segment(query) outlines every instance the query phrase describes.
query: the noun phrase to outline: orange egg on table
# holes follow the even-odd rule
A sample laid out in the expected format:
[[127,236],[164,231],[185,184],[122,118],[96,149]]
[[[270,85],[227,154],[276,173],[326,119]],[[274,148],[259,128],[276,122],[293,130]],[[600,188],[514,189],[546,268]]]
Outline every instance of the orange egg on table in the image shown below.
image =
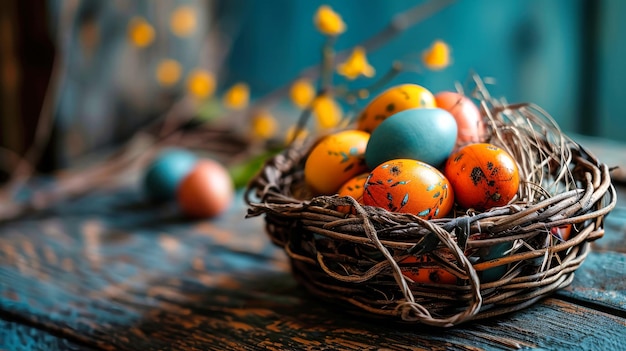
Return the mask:
[[[365,183],[370,173],[363,173],[352,178],[342,185],[338,191],[338,196],[350,196],[356,200],[360,203],[362,203],[363,192]],[[341,212],[347,213],[351,211],[351,206],[338,206],[337,210]]]
[[517,163],[509,153],[502,149],[493,145],[485,143],[477,143],[464,146],[449,157],[445,166],[444,173],[452,185],[457,203],[464,208],[471,208],[482,211],[492,208],[505,205],[514,198],[518,191],[520,179]]
[[366,181],[363,196],[363,204],[370,206],[378,206],[393,212],[410,213],[426,219],[439,218],[446,216],[452,208],[454,203],[454,195],[451,185],[444,175],[435,168],[420,161],[408,159],[396,159],[385,162],[374,169]]
[[436,107],[434,96],[430,91],[420,85],[412,84],[402,84],[390,88],[376,96],[364,109],[359,116],[357,123],[357,129],[370,133],[385,119],[398,112],[414,108],[432,108]]
[[425,255],[420,257],[410,256],[398,263],[403,275],[416,283],[433,284],[456,284],[458,278],[443,268],[428,256]]
[[370,134],[363,131],[357,130],[346,130],[325,137],[315,145],[307,157],[304,168],[304,178],[306,183],[315,193],[328,195],[337,193],[337,190],[347,181],[353,177],[368,171],[364,158],[364,154]]
[[228,209],[232,202],[234,197],[234,187],[232,179],[226,169],[218,162],[208,159],[200,160],[187,176],[183,179],[178,188],[177,193],[177,199],[180,206],[184,213],[192,217],[205,218],[211,218],[219,215]]
[[478,108],[474,102],[469,98],[459,93],[448,91],[444,91],[435,94],[435,100],[437,107],[444,109],[452,114],[457,123],[457,147],[472,143],[476,143],[481,141],[485,134],[485,126]]

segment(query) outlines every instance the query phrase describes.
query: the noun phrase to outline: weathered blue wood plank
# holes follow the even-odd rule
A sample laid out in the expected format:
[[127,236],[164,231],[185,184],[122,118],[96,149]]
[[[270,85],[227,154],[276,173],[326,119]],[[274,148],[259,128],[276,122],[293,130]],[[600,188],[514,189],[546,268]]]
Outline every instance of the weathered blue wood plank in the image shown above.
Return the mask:
[[590,304],[596,304],[601,307],[620,312],[614,312],[626,317],[626,254],[607,251],[609,252],[593,252],[588,256],[583,264],[576,272],[573,283],[565,289],[559,292],[559,295],[567,297],[571,299],[580,300]]
[[[606,255],[602,252],[593,252],[570,288],[562,295],[567,301],[551,298],[521,312],[444,331],[420,326],[401,326],[342,312],[341,308],[320,301],[302,290],[290,275],[285,255],[271,244],[264,232],[262,218],[243,220],[245,209],[241,199],[224,217],[214,221],[190,222],[178,217],[174,208],[149,206],[131,189],[112,194],[99,194],[57,207],[52,213],[0,225],[0,310],[13,315],[27,316],[30,322],[56,335],[63,335],[73,340],[89,340],[95,348],[114,350],[141,350],[183,348],[190,350],[214,349],[293,349],[330,347],[350,350],[384,348],[401,350],[411,346],[418,349],[485,350],[507,349],[515,346],[554,349],[570,349],[579,344],[591,350],[614,349],[626,341],[626,320],[623,314],[624,307],[607,297],[597,299],[589,294],[590,288],[597,288],[596,293],[612,296],[623,293],[618,271],[600,269],[622,254]],[[589,302],[592,298],[616,309],[617,314],[578,305],[577,300]],[[608,231],[602,241],[609,238],[624,238],[624,233]],[[599,282],[614,282],[598,288]]]
[[42,330],[17,322],[0,319],[0,350],[5,351],[63,351],[78,350],[91,351],[96,349],[84,344],[74,342]]

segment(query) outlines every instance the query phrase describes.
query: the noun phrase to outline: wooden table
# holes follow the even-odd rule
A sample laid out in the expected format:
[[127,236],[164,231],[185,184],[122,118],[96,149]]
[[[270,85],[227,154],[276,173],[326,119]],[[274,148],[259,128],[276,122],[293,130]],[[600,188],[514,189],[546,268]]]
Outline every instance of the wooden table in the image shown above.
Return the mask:
[[[618,207],[606,218],[606,236],[594,243],[592,252],[578,271],[572,284],[567,288],[523,311],[489,320],[470,323],[450,329],[438,329],[417,325],[397,325],[347,314],[307,293],[291,277],[285,254],[273,246],[264,232],[262,218],[244,219],[245,206],[240,196],[228,213],[218,220],[193,222],[181,218],[174,207],[148,205],[135,186],[100,193],[62,204],[49,211],[0,225],[0,350],[223,350],[290,349],[397,350],[491,350],[525,348],[560,350],[626,350],[626,186],[620,183]],[[622,163],[626,148],[598,143],[594,149],[608,158]]]

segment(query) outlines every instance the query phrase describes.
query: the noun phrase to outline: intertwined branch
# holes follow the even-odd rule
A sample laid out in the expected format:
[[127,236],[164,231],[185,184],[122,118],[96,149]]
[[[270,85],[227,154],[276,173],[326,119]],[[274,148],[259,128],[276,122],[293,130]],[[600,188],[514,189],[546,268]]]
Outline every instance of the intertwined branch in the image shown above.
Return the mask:
[[[591,242],[603,236],[603,218],[615,207],[616,197],[607,166],[565,135],[545,112],[531,104],[509,104],[491,98],[478,77],[474,96],[480,99],[489,130],[488,141],[508,150],[518,160],[522,182],[515,199],[507,205],[480,213],[458,209],[452,217],[428,221],[413,215],[389,212],[381,208],[363,206],[350,197],[328,196],[313,197],[307,192],[303,177],[303,165],[312,144],[292,147],[269,161],[249,186],[246,195],[250,216],[265,215],[267,233],[274,243],[285,250],[291,261],[295,277],[312,292],[333,301],[344,301],[358,310],[399,320],[447,327],[468,321],[506,313],[527,307],[541,298],[571,283],[573,274],[588,254]],[[403,260],[410,256],[426,256],[439,268],[457,277],[457,284],[416,283],[402,273]],[[508,243],[511,248],[503,257],[481,261],[477,259],[476,251]],[[551,229],[571,224],[573,234],[569,240],[562,241],[551,235]],[[495,281],[481,282],[480,273],[503,267],[504,274]],[[351,214],[337,211],[337,206],[350,206]]]

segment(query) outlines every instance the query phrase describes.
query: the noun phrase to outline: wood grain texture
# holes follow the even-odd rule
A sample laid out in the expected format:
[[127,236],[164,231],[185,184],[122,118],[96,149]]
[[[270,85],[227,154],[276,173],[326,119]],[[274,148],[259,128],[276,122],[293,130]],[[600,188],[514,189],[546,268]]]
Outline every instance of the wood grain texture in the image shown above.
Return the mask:
[[591,304],[596,305],[596,308],[609,310],[613,313],[626,318],[626,254],[614,252],[601,252],[597,253],[593,252],[587,258],[583,264],[576,272],[574,282],[568,287],[558,292],[559,296],[567,297],[571,300],[577,300],[581,303]]
[[[622,253],[609,251],[593,252],[577,274],[575,281],[568,289],[521,312],[452,329],[442,330],[416,325],[401,325],[348,312],[343,307],[319,300],[303,290],[290,275],[285,255],[271,244],[263,231],[262,218],[244,219],[245,208],[240,198],[230,212],[218,220],[192,222],[180,217],[174,207],[148,205],[131,189],[109,194],[99,194],[64,204],[49,212],[0,226],[0,312],[23,317],[30,325],[85,345],[104,350],[151,350],[174,349],[196,350],[325,349],[363,350],[374,349],[405,350],[492,350],[522,348],[615,350],[626,342],[626,321],[623,311],[624,284],[617,263],[625,257]],[[603,240],[623,241],[625,232],[608,231]]]
[[31,327],[20,322],[4,320],[0,318],[0,351],[68,351],[74,350],[95,351],[96,349],[84,344],[76,343],[67,339],[52,334],[46,331]]
[[[605,218],[605,227],[606,231],[603,238],[594,242],[593,245],[593,250],[597,252],[617,252],[626,253],[626,186],[622,185],[616,187],[617,193],[617,204],[613,211]],[[626,164],[622,167],[626,170]]]

